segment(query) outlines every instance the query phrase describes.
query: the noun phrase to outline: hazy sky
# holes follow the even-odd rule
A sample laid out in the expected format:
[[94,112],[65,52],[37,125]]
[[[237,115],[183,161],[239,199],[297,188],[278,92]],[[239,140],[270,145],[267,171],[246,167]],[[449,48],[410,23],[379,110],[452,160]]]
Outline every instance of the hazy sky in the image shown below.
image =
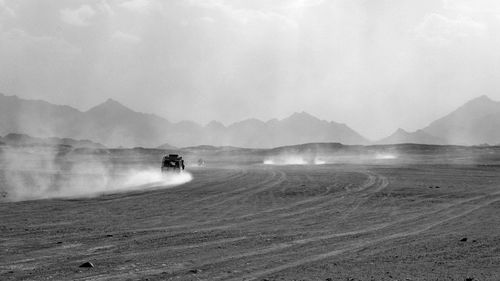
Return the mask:
[[484,94],[500,101],[500,1],[420,0],[289,0],[124,0],[66,1],[58,0],[0,0],[0,92],[25,98],[43,99],[58,104],[67,104],[83,110],[112,98],[137,111],[154,113],[174,121],[189,119],[205,124],[214,118],[226,124],[251,117],[265,120],[285,117],[296,111],[306,111],[322,119],[345,123],[370,139],[382,138],[399,127],[409,130],[421,128],[472,98]]

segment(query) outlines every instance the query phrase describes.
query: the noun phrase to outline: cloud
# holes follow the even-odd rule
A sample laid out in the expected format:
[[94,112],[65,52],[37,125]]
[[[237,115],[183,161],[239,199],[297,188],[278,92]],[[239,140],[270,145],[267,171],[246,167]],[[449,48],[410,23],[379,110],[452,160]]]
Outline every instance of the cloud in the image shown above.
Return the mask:
[[295,1],[294,5],[298,7],[310,7],[319,5],[326,1],[323,0],[299,0]]
[[113,9],[110,4],[106,0],[102,0],[102,1],[96,4],[98,10],[106,15],[111,16],[115,14],[114,10]]
[[3,43],[0,49],[0,55],[10,56],[8,54],[21,53],[25,53],[25,55],[33,55],[36,53],[40,53],[47,51],[46,55],[50,53],[61,55],[76,55],[80,53],[80,49],[69,43],[65,40],[60,38],[56,38],[49,36],[38,36],[32,35],[21,29],[13,29],[0,34],[0,41]]
[[16,17],[16,14],[14,10],[9,6],[7,4],[5,1],[6,0],[0,0],[0,19],[4,16],[10,17],[12,18]]
[[[252,8],[238,7],[234,6],[232,2],[227,2],[220,0],[189,0],[188,3],[192,6],[214,11],[218,11],[236,23],[244,25],[251,25],[257,23],[265,23],[267,24],[271,22],[283,27],[297,27],[297,23],[288,13],[289,6],[285,6],[283,5],[272,8],[271,7],[258,9]],[[280,8],[284,11],[283,13],[279,12]],[[310,2],[308,1],[299,1],[302,2]]]
[[112,40],[115,40],[124,42],[132,44],[137,44],[141,42],[142,41],[141,37],[128,33],[127,33],[120,31],[116,31],[111,35]]
[[211,17],[205,16],[203,17],[201,17],[200,20],[201,21],[205,23],[209,23],[208,24],[216,22],[215,21],[215,19]]
[[310,8],[318,6],[324,3],[324,0],[296,0],[284,7],[288,12],[296,16],[302,17],[303,16],[303,12],[308,8]]
[[90,19],[96,14],[95,10],[91,7],[87,5],[83,5],[76,9],[62,9],[60,12],[60,16],[62,21],[68,24],[78,26],[88,26],[90,23]]
[[143,13],[147,13],[151,11],[153,7],[153,2],[148,0],[131,0],[121,3],[119,6],[126,9],[131,11]]
[[500,12],[500,2],[496,0],[477,0],[473,1],[461,0],[443,0],[443,5],[444,9],[457,12],[464,14],[496,14]]
[[487,26],[484,24],[465,17],[459,17],[455,19],[451,19],[440,14],[434,13],[427,15],[421,23],[415,28],[415,32],[418,38],[424,40],[425,42],[440,46],[446,46],[456,41],[461,41],[469,39],[477,39],[483,37],[487,32]]

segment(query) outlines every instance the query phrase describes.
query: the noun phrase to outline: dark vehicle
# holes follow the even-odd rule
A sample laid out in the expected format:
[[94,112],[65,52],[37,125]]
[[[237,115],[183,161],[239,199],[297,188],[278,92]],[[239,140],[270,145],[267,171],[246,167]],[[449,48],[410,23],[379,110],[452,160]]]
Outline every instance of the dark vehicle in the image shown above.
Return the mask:
[[183,158],[177,154],[169,154],[168,156],[164,156],[162,161],[162,165],[161,168],[162,172],[172,171],[181,172],[185,167]]

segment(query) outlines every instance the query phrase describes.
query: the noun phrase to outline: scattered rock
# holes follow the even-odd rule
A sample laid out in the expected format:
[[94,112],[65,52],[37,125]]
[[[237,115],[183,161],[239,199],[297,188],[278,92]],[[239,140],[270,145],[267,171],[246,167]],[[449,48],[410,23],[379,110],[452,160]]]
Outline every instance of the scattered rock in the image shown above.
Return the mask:
[[462,242],[466,242],[467,241],[467,237],[465,237],[460,240]]
[[465,281],[472,281],[476,280],[472,277],[469,277],[465,278]]
[[435,188],[440,188],[440,186],[435,186]]
[[333,281],[333,279],[331,278],[326,278],[325,281]]
[[111,234],[107,234],[106,237],[113,237],[113,235]]
[[199,269],[192,269],[188,271],[190,272],[188,273],[196,274],[201,272],[201,270]]
[[89,262],[86,262],[82,264],[78,267],[90,268],[93,268],[94,267],[93,263]]
[[63,242],[62,241],[58,241],[58,242],[55,243],[57,244],[62,244]]

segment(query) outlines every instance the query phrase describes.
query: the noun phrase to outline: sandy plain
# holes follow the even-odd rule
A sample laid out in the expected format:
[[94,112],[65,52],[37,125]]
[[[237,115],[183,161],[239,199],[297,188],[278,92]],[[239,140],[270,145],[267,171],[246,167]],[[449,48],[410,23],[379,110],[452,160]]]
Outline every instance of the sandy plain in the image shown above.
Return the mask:
[[[207,167],[189,167],[194,180],[168,189],[158,186],[144,190],[105,194],[91,197],[59,198],[0,203],[0,280],[500,280],[500,164],[475,159],[474,163],[467,161],[412,161],[394,163],[389,160],[369,163],[336,163],[320,165],[262,165],[262,161],[213,163],[207,162]],[[94,268],[80,268],[81,263],[92,261]]]

